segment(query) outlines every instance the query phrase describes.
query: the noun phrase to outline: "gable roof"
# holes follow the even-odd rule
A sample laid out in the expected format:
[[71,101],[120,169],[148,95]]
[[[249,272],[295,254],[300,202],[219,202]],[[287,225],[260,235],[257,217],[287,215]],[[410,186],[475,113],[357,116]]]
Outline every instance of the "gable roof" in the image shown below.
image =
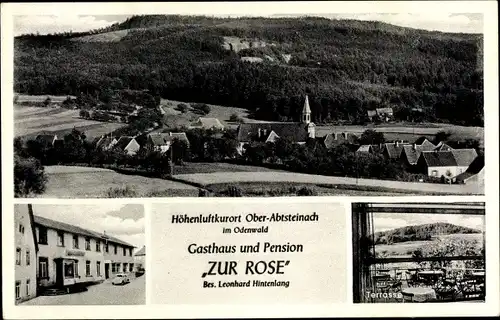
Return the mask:
[[[308,137],[308,133],[304,124],[293,122],[266,122],[264,123],[250,123],[240,124],[238,127],[237,140],[241,142],[246,142],[255,141],[259,140],[258,134],[260,128],[262,136],[259,138],[265,140],[272,131],[280,137],[285,137],[290,139],[296,142],[305,142]],[[265,133],[262,131],[267,131]]]
[[419,158],[421,153],[425,151],[432,151],[435,149],[435,145],[429,142],[430,143],[425,143],[426,139],[425,139],[421,145],[416,144],[410,145],[411,144],[405,145],[403,145],[403,149],[401,153],[401,155],[405,157],[407,162],[410,164],[416,164]]
[[323,142],[327,148],[331,148],[334,146],[344,143],[350,143],[352,144],[356,142],[356,137],[357,136],[352,133],[345,132],[337,133],[333,132],[335,133],[328,133],[324,138]]
[[398,142],[396,143],[385,143],[384,145],[384,149],[387,151],[389,158],[394,159],[399,158],[401,155],[403,148],[404,145],[409,145]]
[[443,142],[439,142],[435,149],[437,151],[449,151],[454,149],[448,145],[447,144]]
[[200,127],[202,127],[206,129],[217,128],[224,128],[224,127],[219,120],[220,119],[214,118],[204,118],[200,117],[197,121],[192,124],[191,126]]
[[121,150],[124,150],[133,139],[134,141],[134,137],[128,136],[121,136],[118,140],[115,146]]
[[167,133],[152,133],[148,135],[148,136],[150,140],[154,146],[163,146],[169,144],[175,139],[186,142],[189,145],[189,141],[185,132],[178,133],[175,133],[169,132]]
[[177,139],[177,140],[187,142],[185,143],[189,145],[189,140],[185,132],[181,132],[173,133],[171,131],[170,135],[170,139],[172,140]]
[[135,253],[135,256],[145,256],[146,254],[146,250],[144,245],[139,251]]
[[116,139],[109,136],[104,136],[106,137],[102,137],[97,141],[96,146],[97,147],[107,147],[111,145]]
[[458,166],[465,166],[469,167],[471,163],[475,160],[478,155],[475,149],[455,149],[450,151],[453,155],[455,159]]
[[44,227],[67,232],[96,238],[101,240],[105,240],[119,244],[129,247],[134,248],[134,246],[126,242],[112,236],[86,229],[76,226],[61,222],[50,219],[43,217],[34,215],[34,223],[40,225]]
[[372,152],[372,146],[370,145],[362,145],[355,151],[358,152]]
[[432,151],[422,151],[421,156],[426,163],[428,167],[434,167],[453,166],[457,166],[457,163],[453,154],[449,151],[438,151],[440,152]]
[[376,111],[378,114],[383,113],[381,114],[389,113],[393,113],[393,109],[389,107],[385,107],[387,108],[377,108]]
[[484,161],[484,156],[477,156],[472,162],[469,166],[469,167],[466,171],[474,174],[478,173],[482,170],[483,170],[485,162]]

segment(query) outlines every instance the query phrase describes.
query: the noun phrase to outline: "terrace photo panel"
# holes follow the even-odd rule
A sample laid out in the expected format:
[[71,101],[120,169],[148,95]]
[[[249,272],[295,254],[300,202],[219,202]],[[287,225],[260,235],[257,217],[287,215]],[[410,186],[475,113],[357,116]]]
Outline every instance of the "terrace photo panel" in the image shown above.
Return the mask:
[[484,302],[486,290],[485,249],[485,203],[353,203],[352,208],[353,264],[353,302],[358,303],[370,303],[453,302],[463,301]]
[[428,26],[422,13],[374,14],[369,22],[363,15],[322,12],[314,15],[274,14],[255,16],[216,14],[191,16],[181,15],[76,15],[71,23],[55,16],[21,15],[14,17],[14,190],[16,197],[71,198],[336,196],[484,195],[483,14],[461,13],[459,22],[440,28]]

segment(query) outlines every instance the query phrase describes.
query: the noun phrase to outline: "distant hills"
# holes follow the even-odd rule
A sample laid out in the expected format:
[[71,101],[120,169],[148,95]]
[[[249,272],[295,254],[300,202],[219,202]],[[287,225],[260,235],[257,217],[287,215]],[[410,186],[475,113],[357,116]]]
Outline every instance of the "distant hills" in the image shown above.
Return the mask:
[[481,233],[481,231],[476,229],[460,226],[448,223],[433,223],[431,224],[425,224],[412,226],[408,226],[375,233],[374,236],[374,244],[390,244],[402,242],[413,241],[431,240],[435,236],[454,234],[466,234]]
[[366,111],[380,107],[392,107],[398,120],[413,120],[412,109],[424,110],[418,121],[446,122],[464,125],[483,126],[483,76],[479,61],[481,57],[482,35],[433,32],[395,26],[386,23],[354,20],[333,20],[319,17],[247,18],[219,18],[199,16],[149,15],[132,17],[121,23],[89,32],[48,35],[25,35],[15,38],[15,91],[27,94],[79,95],[83,93],[99,96],[108,89],[148,89],[156,95],[172,100],[200,102],[246,108],[258,119],[281,121],[298,120],[305,93],[309,95],[313,119],[317,123],[336,121],[363,124],[366,120]]

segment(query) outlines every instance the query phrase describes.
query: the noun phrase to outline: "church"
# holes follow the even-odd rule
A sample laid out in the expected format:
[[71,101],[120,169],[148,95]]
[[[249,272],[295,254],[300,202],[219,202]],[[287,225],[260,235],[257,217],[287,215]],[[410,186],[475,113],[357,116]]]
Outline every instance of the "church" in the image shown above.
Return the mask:
[[239,143],[238,147],[238,151],[241,155],[243,153],[244,145],[254,142],[273,142],[282,137],[285,137],[299,144],[305,143],[307,139],[316,137],[315,130],[315,125],[311,120],[311,111],[309,103],[308,96],[306,95],[300,122],[265,122],[240,124],[238,128],[237,139]]

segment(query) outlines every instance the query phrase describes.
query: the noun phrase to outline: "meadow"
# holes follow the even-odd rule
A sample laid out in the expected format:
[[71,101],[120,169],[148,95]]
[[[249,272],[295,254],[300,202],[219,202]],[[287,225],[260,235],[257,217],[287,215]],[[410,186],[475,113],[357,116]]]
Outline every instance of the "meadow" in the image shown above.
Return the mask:
[[[74,128],[84,131],[88,138],[93,138],[120,128],[126,124],[120,123],[101,122],[83,119],[79,118],[79,110],[60,108],[62,107],[39,107],[26,105],[22,105],[18,104],[14,105],[14,134],[16,137],[21,136],[30,136],[43,133],[49,133],[61,136],[70,132]],[[34,96],[32,102],[38,99],[42,99]]]
[[143,176],[122,174],[108,169],[88,167],[68,166],[48,166],[44,168],[48,178],[47,187],[45,193],[39,196],[45,198],[106,198],[111,189],[123,190],[127,188],[132,192],[124,196],[142,197],[161,196],[198,196],[198,189],[192,186],[172,181],[156,178],[148,178]]

